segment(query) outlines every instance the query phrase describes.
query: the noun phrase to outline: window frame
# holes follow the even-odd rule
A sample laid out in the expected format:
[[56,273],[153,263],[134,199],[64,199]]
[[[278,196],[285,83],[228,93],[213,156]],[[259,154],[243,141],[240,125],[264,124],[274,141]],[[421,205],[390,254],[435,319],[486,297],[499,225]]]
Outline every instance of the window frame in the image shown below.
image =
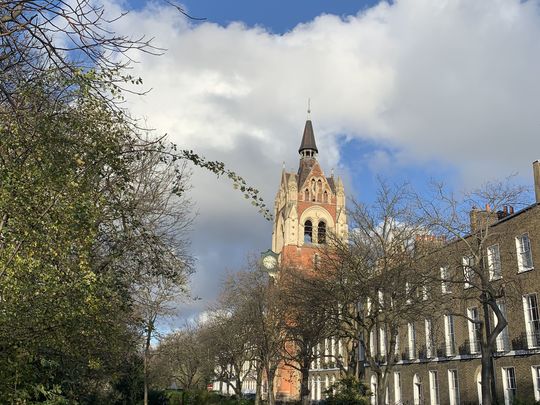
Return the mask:
[[432,319],[426,318],[425,319],[424,325],[425,323],[426,356],[428,358],[433,358],[435,353],[435,349],[433,331],[433,324]]
[[415,360],[417,356],[416,355],[416,332],[414,323],[410,322],[407,324],[408,338],[408,359],[411,360]]
[[513,401],[517,395],[517,383],[516,378],[515,367],[501,367],[502,374],[503,390],[504,399],[505,405],[511,405]]
[[[449,401],[449,405],[460,405],[460,397],[459,380],[458,373],[457,369],[448,369],[448,379]],[[453,391],[454,395],[451,395]]]
[[[471,319],[478,320],[480,320],[480,316],[478,307],[468,307],[467,310],[467,318],[468,316],[467,322],[468,326],[469,346],[470,354],[478,354],[480,351],[480,347],[481,325],[470,320]],[[476,313],[476,317],[473,317],[473,311],[477,312]]]
[[473,267],[475,264],[475,260],[473,255],[466,255],[462,257],[463,281],[464,279],[464,289],[468,289],[472,287],[472,279],[474,275],[474,271]]
[[[532,255],[532,251],[530,242],[530,238],[528,232],[527,232],[515,237],[516,249],[516,253],[518,265],[518,273],[521,273],[529,271],[534,270],[534,263]],[[525,253],[528,253],[528,259],[530,262],[530,266],[526,266],[523,262],[523,257]],[[524,249],[524,245],[527,245],[528,249],[526,250]],[[525,237],[526,239],[526,243],[523,243]]]
[[[496,350],[499,352],[504,352],[508,351],[510,346],[509,337],[508,325],[507,325],[496,338]],[[497,304],[499,308],[504,315],[507,320],[508,320],[506,307],[506,303],[501,301],[502,300],[497,300]],[[492,310],[493,320],[493,324],[495,328],[498,322],[498,321],[495,315]]]
[[[500,247],[498,243],[491,245],[486,248],[486,255],[488,267],[489,275],[489,280],[491,281],[498,280],[502,278],[502,265],[500,257]],[[494,250],[496,250],[496,255],[494,254]]]
[[[303,233],[304,237],[303,238],[304,244],[312,244],[316,242],[314,242],[313,233],[313,224],[312,220],[308,218],[304,221],[303,226]],[[306,242],[306,236],[309,236],[310,240]],[[309,229],[309,232],[306,230]],[[307,225],[309,222],[309,226]]]
[[[402,391],[401,376],[400,372],[394,372],[394,403],[398,403],[402,401]],[[395,395],[398,394],[400,395]]]
[[456,355],[456,350],[455,329],[454,320],[452,314],[444,314],[445,332],[445,344],[446,348],[445,353],[447,357],[451,357]]
[[531,367],[532,377],[534,392],[534,396],[536,401],[540,401],[540,365],[532,365]]
[[440,389],[438,379],[438,371],[436,370],[429,370],[429,374],[430,394],[430,405],[439,405],[440,403]]
[[[540,347],[540,310],[538,306],[538,300],[537,293],[529,293],[522,296],[523,301],[523,305],[525,325],[527,341],[527,345],[529,349],[538,348]],[[533,297],[536,305],[532,306],[530,301]],[[535,319],[532,318],[534,315]]]
[[447,294],[451,293],[451,289],[449,287],[449,280],[448,282],[449,274],[449,267],[447,266],[442,266],[441,268],[440,266],[441,286],[441,290],[442,294]]

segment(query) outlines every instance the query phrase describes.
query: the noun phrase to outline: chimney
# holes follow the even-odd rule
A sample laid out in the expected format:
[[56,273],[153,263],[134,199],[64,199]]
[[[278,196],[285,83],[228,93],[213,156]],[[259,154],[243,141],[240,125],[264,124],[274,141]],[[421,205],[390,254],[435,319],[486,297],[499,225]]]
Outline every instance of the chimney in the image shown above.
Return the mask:
[[477,231],[478,227],[478,216],[479,210],[474,206],[473,206],[470,212],[470,225],[471,233],[473,233]]
[[533,162],[534,186],[535,190],[536,203],[540,203],[540,161],[537,160]]

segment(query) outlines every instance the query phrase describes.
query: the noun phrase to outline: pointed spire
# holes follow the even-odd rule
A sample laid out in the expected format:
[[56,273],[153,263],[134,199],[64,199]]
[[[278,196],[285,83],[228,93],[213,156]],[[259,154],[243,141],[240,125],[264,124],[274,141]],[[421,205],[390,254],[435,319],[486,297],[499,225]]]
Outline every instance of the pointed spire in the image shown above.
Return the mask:
[[302,154],[303,151],[312,151],[318,153],[318,151],[315,140],[313,128],[311,120],[308,119],[306,122],[302,139],[301,144],[299,149],[299,153]]

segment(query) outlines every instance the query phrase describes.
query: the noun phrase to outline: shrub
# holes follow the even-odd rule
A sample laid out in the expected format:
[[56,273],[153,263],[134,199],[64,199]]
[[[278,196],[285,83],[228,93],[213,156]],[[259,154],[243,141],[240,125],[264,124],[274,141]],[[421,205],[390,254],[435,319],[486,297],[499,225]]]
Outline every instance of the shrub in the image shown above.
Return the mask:
[[323,392],[327,395],[326,404],[331,405],[367,405],[370,403],[369,398],[371,394],[365,385],[354,377],[348,376],[336,382],[336,383]]

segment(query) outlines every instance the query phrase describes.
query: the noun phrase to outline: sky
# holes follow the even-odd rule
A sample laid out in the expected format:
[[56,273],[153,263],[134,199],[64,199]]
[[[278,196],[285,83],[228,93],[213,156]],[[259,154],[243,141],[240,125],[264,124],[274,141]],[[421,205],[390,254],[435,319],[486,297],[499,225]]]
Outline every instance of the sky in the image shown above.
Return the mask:
[[[272,208],[283,164],[289,172],[298,170],[298,148],[307,114],[307,99],[311,100],[311,115],[323,170],[343,177],[347,195],[366,202],[373,198],[378,176],[396,183],[406,181],[422,189],[431,179],[442,180],[458,189],[469,189],[487,181],[516,174],[516,182],[532,186],[532,162],[540,157],[540,78],[540,0],[398,0],[391,2],[336,0],[257,1],[185,0],[182,7],[193,17],[205,17],[204,21],[189,20],[162,1],[106,0],[107,13],[131,12],[114,24],[116,32],[133,36],[145,35],[167,51],[159,57],[133,52],[133,74],[142,77],[148,95],[129,98],[129,110],[160,134],[165,133],[182,148],[192,149],[212,160],[220,160],[260,190],[267,204]],[[192,278],[192,294],[202,299],[181,305],[181,315],[187,318],[204,310],[213,301],[226,274],[241,267],[247,256],[267,250],[271,245],[271,225],[226,181],[194,168],[191,195],[197,211],[191,237],[198,270]]]

